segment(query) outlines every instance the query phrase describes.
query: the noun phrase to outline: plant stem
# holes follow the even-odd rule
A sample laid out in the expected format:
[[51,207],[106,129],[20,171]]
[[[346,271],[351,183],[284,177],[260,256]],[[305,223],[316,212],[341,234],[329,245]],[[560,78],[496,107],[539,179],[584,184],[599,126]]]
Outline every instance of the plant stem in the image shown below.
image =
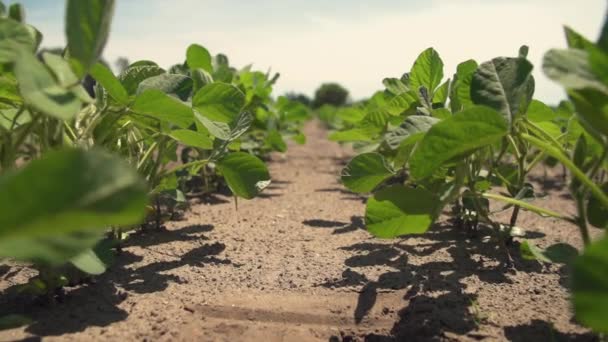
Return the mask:
[[580,194],[576,196],[577,212],[578,212],[577,223],[579,228],[583,242],[586,248],[591,242],[586,217],[587,217],[585,204],[584,201],[584,195]]
[[512,198],[496,194],[488,193],[483,193],[482,196],[489,199],[497,200],[511,204],[516,205],[520,207],[534,212],[539,214],[553,217],[561,219],[569,222],[576,223],[575,219],[544,208],[542,208],[526,202]]
[[527,134],[521,134],[522,138],[530,142],[530,143],[543,150],[548,154],[557,159],[568,169],[572,172],[572,174],[582,182],[596,197],[601,202],[603,206],[608,207],[608,196],[582,171],[565,155],[551,145],[534,137]]

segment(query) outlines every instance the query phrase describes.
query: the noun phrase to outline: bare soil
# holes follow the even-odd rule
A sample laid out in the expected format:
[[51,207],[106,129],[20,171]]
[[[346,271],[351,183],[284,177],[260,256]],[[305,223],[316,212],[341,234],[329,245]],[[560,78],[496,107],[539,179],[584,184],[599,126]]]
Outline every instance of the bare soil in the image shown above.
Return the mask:
[[[510,247],[515,260],[515,271],[503,267],[504,252],[488,239],[486,230],[474,238],[443,221],[421,236],[408,236],[398,240],[381,240],[373,238],[363,229],[364,199],[345,190],[339,183],[338,174],[353,152],[325,139],[326,131],[315,121],[306,127],[308,142],[305,146],[292,145],[286,155],[273,155],[270,164],[274,184],[258,199],[239,202],[237,212],[232,197],[217,195],[194,201],[184,220],[167,223],[167,230],[133,234],[115,266],[91,284],[70,288],[62,303],[53,306],[35,305],[10,291],[16,285],[25,282],[33,271],[18,265],[0,265],[0,314],[24,313],[36,321],[27,327],[0,332],[0,341],[19,340],[98,340],[181,341],[423,341],[432,340],[592,341],[596,337],[574,322],[569,302],[567,267],[520,260],[517,241]],[[541,247],[564,241],[579,247],[581,243],[576,227],[551,219],[545,219],[523,212],[518,223],[528,231],[526,237]],[[540,201],[542,205],[560,212],[572,212],[574,208],[557,176],[541,183],[548,196]]]

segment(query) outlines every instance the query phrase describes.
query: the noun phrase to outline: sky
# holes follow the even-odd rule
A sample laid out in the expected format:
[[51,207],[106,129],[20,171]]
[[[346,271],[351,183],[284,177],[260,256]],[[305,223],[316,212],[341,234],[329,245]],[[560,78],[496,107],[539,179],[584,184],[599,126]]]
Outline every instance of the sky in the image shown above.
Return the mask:
[[[520,45],[530,46],[529,58],[535,65],[534,74],[537,81],[535,97],[552,105],[565,97],[561,89],[542,74],[542,56],[548,49],[565,47],[563,25],[568,25],[594,41],[599,34],[607,8],[607,0],[325,0],[117,0],[111,33],[103,57],[112,63],[121,55],[133,62],[140,59],[153,60],[165,68],[184,61],[186,48],[192,43],[203,45],[213,54],[223,53],[229,56],[232,65],[239,67],[251,64],[258,70],[279,72],[281,76],[275,88],[275,94],[279,95],[289,91],[301,92],[310,96],[322,82],[338,82],[348,89],[353,100],[364,99],[382,88],[382,78],[398,77],[409,70],[418,54],[428,47],[435,47],[445,63],[444,76],[451,77],[458,63],[470,59],[482,62],[498,56],[516,56]],[[65,46],[64,21],[65,2],[61,0],[21,0],[26,9],[26,20],[44,33],[43,47]]]

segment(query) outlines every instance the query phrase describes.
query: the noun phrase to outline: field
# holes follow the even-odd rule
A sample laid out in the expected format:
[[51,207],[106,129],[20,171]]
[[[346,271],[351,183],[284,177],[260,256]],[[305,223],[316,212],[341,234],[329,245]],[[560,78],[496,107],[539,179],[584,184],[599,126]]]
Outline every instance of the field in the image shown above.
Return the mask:
[[[567,288],[568,272],[563,266],[544,266],[534,261],[517,260],[514,271],[503,268],[500,262],[501,255],[492,244],[484,241],[485,231],[473,240],[444,220],[423,236],[411,236],[392,241],[375,239],[363,229],[364,198],[350,192],[339,183],[336,175],[353,152],[326,140],[326,134],[318,122],[310,122],[305,129],[310,142],[304,146],[291,146],[287,155],[274,154],[269,165],[275,183],[260,198],[241,204],[237,213],[230,198],[220,194],[194,201],[184,220],[167,223],[167,232],[134,235],[124,250],[118,263],[91,285],[70,290],[64,302],[53,308],[33,306],[37,323],[27,328],[0,333],[0,340],[17,340],[38,336],[83,340],[188,340],[231,341],[236,339],[274,341],[348,339],[378,341],[392,340],[452,340],[507,339],[517,341],[564,340],[593,341],[594,335],[572,322]],[[571,226],[555,220],[543,220],[529,214],[522,218],[522,225],[531,228],[528,237],[542,247],[560,241],[581,245]],[[575,210],[559,183],[546,182],[548,197],[542,201],[551,209],[570,212]],[[28,280],[28,269],[13,268],[3,276],[3,288]],[[9,311],[31,312],[30,303],[10,302]]]
[[273,90],[281,75],[233,65],[227,56],[195,43],[188,46],[181,61],[165,69],[152,60],[124,61],[116,73],[102,57],[114,13],[114,0],[67,0],[65,19],[67,47],[42,49],[43,33],[27,23],[23,5],[0,3],[0,341],[62,340],[349,341],[497,341],[604,341],[608,332],[608,103],[608,22],[595,43],[566,26],[566,48],[546,51],[541,68],[546,76],[564,88],[567,98],[550,105],[535,99],[536,82],[525,45],[513,57],[499,56],[483,62],[468,59],[449,72],[436,49],[427,47],[401,75],[382,79],[383,88],[361,100],[349,99],[347,90],[335,83],[321,84],[312,100],[297,92],[278,96]]

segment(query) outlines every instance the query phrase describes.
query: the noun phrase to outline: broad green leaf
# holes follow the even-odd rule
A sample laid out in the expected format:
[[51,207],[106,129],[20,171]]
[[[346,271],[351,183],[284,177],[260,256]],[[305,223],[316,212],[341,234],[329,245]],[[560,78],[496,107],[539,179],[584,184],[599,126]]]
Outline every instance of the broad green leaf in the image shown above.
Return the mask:
[[394,150],[398,148],[403,142],[408,140],[415,135],[425,134],[433,125],[440,121],[439,119],[433,117],[422,115],[413,115],[407,117],[403,123],[396,129],[387,133],[384,138],[385,141],[390,148]]
[[247,199],[252,199],[262,191],[266,187],[270,184],[270,176],[266,167],[262,161],[256,157],[244,152],[235,152],[228,154],[218,161],[217,165],[219,170],[223,176],[232,192],[237,196]]
[[454,158],[463,157],[477,149],[490,145],[497,142],[508,133],[507,123],[501,114],[490,108],[482,106],[475,106],[464,110],[459,113],[432,126],[419,144],[410,161],[410,168],[412,176],[417,179],[422,179],[429,176],[442,165]]
[[207,118],[214,121],[229,123],[233,121],[238,115],[245,104],[245,95],[239,89],[232,85],[224,83],[217,82],[205,86],[198,91],[194,96],[192,100],[192,107]]
[[385,180],[393,175],[393,172],[387,164],[382,155],[377,153],[364,153],[366,154],[361,154],[352,159],[346,167],[342,170],[341,179],[343,184],[350,190],[357,193],[365,193],[370,192]]
[[209,73],[213,73],[212,59],[210,54],[207,49],[197,44],[193,44],[188,47],[187,52],[187,63],[188,67],[192,70],[200,68]]
[[107,268],[107,266],[96,254],[92,249],[88,249],[74,258],[69,261],[80,270],[86,273],[94,275],[99,275],[105,272]]
[[87,241],[93,244],[98,240],[100,234],[109,227],[136,224],[143,220],[147,199],[145,187],[136,173],[131,167],[117,158],[100,151],[65,150],[47,153],[42,159],[33,161],[21,170],[6,173],[0,177],[0,255],[28,261],[44,261],[45,257],[52,258],[46,262],[54,264],[65,262],[62,258],[73,257],[79,252],[91,246],[82,242]]
[[192,109],[180,101],[166,94],[159,90],[153,89],[149,89],[138,95],[131,109],[134,113],[150,116],[165,122],[173,124],[181,128],[188,128],[194,121]]
[[231,130],[230,126],[226,123],[213,121],[201,115],[198,111],[194,110],[194,115],[198,122],[200,122],[207,131],[213,136],[221,140],[226,140],[224,141],[230,140],[230,134]]
[[392,98],[388,101],[387,108],[387,112],[392,115],[400,115],[405,112],[415,107],[418,103],[418,99],[410,93],[403,93]]
[[157,89],[168,95],[174,95],[183,101],[186,101],[190,96],[193,86],[193,82],[191,78],[187,76],[175,74],[161,74],[161,75],[149,77],[141,82],[137,89],[136,94],[139,94],[149,89]]
[[605,238],[588,246],[581,256],[576,259],[573,270],[573,281],[572,288],[575,313],[578,321],[598,332],[608,333],[608,303],[608,238]]
[[102,64],[98,63],[91,68],[90,73],[93,78],[101,85],[114,100],[123,105],[128,104],[129,100],[129,96],[127,92],[120,82],[112,72],[112,71]]
[[366,126],[359,128],[355,128],[343,131],[339,131],[331,133],[328,138],[329,140],[337,142],[345,142],[364,141],[368,142],[373,141],[375,136],[380,132],[374,127]]
[[533,67],[529,61],[523,58],[515,58],[499,57],[480,65],[473,76],[471,84],[471,98],[475,104],[487,106],[494,109],[503,114],[506,120],[511,124],[516,116],[523,114],[528,106],[531,87],[533,87],[533,79],[531,75]]
[[598,135],[608,136],[608,96],[605,94],[593,89],[568,90],[568,92],[571,101],[575,104],[576,110],[576,114],[584,128],[591,134],[601,140]]
[[78,78],[72,69],[69,62],[62,57],[61,56],[49,53],[43,53],[43,59],[49,69],[51,70],[60,86],[71,91],[79,99],[83,102],[88,103],[95,102],[80,83]]
[[155,65],[138,65],[136,66],[132,65],[122,73],[118,78],[129,95],[134,95],[136,92],[140,83],[146,79],[155,76],[160,75],[166,73],[163,69]]
[[565,25],[564,30],[565,34],[568,45],[568,47],[576,49],[587,50],[587,48],[593,45],[593,43],[580,34],[569,27]]
[[39,111],[63,120],[68,120],[74,117],[79,111],[81,106],[81,102],[77,96],[71,91],[67,90],[59,85],[46,67],[32,54],[28,52],[22,52],[16,61],[14,71],[19,84],[21,94],[24,98],[25,102]]
[[351,107],[345,107],[340,109],[334,114],[343,121],[348,123],[355,124],[363,120],[366,114],[361,108]]
[[298,133],[298,134],[292,137],[292,140],[298,144],[302,145],[306,144],[307,138],[305,137],[307,136],[302,133]]
[[535,122],[551,121],[556,118],[555,112],[548,106],[542,102],[537,100],[532,100],[527,110],[526,116],[530,121]]
[[209,84],[213,83],[213,76],[204,70],[199,68],[200,69],[197,69],[191,70],[191,75],[193,83],[193,92],[195,93],[199,91],[200,89]]
[[411,234],[420,234],[426,232],[435,219],[434,215],[440,202],[432,193],[422,188],[411,188],[400,185],[394,185],[381,190],[368,200],[366,208],[365,220],[367,228],[374,236],[381,238],[394,238],[402,235]]
[[67,4],[66,21],[65,25],[67,41],[70,57],[76,60],[76,71],[79,77],[83,77],[93,65],[95,65],[105,46],[109,34],[111,21],[113,15],[114,5],[114,0],[90,0],[86,1],[78,0],[68,0]]
[[409,89],[400,79],[396,78],[385,78],[383,81],[383,85],[385,86],[388,91],[395,95],[399,95],[401,94],[409,91]]
[[450,107],[453,113],[455,113],[461,110],[469,107],[473,105],[473,102],[471,98],[471,85],[474,74],[478,67],[477,61],[469,60],[459,64],[451,86],[450,95]]
[[[22,315],[16,314],[8,314],[10,315],[0,316],[0,330],[12,329],[27,325],[33,323],[32,319]],[[0,6],[4,6],[1,4],[0,2]]]
[[287,146],[281,134],[276,130],[271,130],[268,134],[268,135],[266,139],[267,144],[274,150],[283,153],[287,151]]
[[446,102],[448,97],[448,93],[450,85],[450,81],[449,79],[441,85],[436,91],[434,94],[432,101],[433,104],[438,103],[444,105]]
[[61,86],[66,87],[72,86],[79,83],[79,79],[74,73],[69,64],[63,57],[52,53],[44,52],[42,55],[42,59],[46,64],[52,71],[56,78],[58,82]]
[[8,17],[16,21],[23,23],[25,20],[25,12],[24,8],[21,4],[17,3],[14,3],[9,6]]
[[574,247],[568,244],[563,243],[559,243],[549,246],[546,250],[542,250],[533,244],[526,240],[523,240],[520,245],[520,252],[523,258],[527,260],[535,260],[548,263],[570,264],[578,255],[578,250]]
[[600,34],[600,37],[598,38],[597,45],[600,49],[606,53],[608,53],[608,22],[605,18]]
[[538,122],[537,121],[536,126],[540,128],[551,136],[555,138],[557,138],[562,135],[561,127],[555,123],[550,121],[544,121],[542,122]]
[[[591,193],[587,203],[587,217],[590,224],[598,228],[604,229],[608,229],[608,208],[602,205],[601,201],[597,199],[598,198]],[[604,192],[608,193],[608,182],[602,186]]]
[[568,89],[593,89],[608,94],[608,87],[599,80],[594,73],[589,63],[589,53],[583,50],[575,49],[552,49],[545,54],[543,61],[543,71],[549,78],[557,82]]
[[0,63],[8,63],[13,61],[18,58],[20,50],[31,52],[33,53],[35,45],[35,41],[26,26],[14,20],[7,18],[0,18]]
[[185,145],[198,148],[209,150],[213,149],[213,142],[210,137],[204,134],[190,130],[184,129],[174,130],[169,134],[172,138]]
[[432,94],[438,86],[443,78],[443,63],[438,53],[432,48],[428,48],[419,55],[412,68],[410,74],[410,89],[417,91],[422,86],[426,87]]

